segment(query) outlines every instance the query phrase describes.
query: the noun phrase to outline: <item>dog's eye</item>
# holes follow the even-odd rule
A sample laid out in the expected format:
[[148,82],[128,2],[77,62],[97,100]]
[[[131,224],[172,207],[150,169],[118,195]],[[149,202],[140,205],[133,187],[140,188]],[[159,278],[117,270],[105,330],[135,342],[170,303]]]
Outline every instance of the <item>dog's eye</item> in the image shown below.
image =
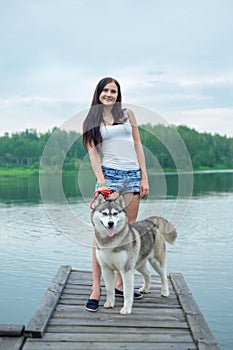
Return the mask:
[[115,212],[111,215],[116,216],[118,215],[118,212]]
[[105,212],[102,212],[103,217],[104,216],[107,216],[109,214]]

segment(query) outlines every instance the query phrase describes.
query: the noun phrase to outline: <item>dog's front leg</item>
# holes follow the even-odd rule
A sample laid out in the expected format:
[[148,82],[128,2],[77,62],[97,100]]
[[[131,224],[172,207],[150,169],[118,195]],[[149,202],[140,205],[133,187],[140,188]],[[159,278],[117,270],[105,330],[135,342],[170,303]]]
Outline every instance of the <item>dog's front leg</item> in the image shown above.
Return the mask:
[[134,287],[134,270],[130,270],[126,272],[124,272],[122,273],[123,287],[124,299],[124,303],[123,307],[120,311],[121,314],[131,314],[132,310],[133,299]]
[[115,296],[114,283],[114,279],[115,275],[113,270],[111,269],[106,265],[104,266],[102,266],[102,272],[105,283],[107,296],[106,301],[104,305],[105,308],[113,308],[115,304]]

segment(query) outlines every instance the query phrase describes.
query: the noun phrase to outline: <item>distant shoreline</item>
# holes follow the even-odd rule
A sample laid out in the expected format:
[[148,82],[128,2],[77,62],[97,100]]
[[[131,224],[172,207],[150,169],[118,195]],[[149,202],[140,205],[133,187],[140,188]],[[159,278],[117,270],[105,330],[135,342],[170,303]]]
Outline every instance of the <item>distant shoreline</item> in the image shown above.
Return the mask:
[[[39,176],[40,169],[35,168],[23,167],[14,167],[9,169],[9,168],[0,167],[0,178],[17,177],[26,177]],[[226,168],[222,169],[216,168],[202,168],[200,169],[193,169],[193,173],[195,174],[202,173],[212,173],[217,172],[222,173],[227,172],[231,173],[233,170],[232,168]],[[58,171],[54,171],[50,172],[45,170],[44,174],[47,175],[57,175],[62,174]],[[176,173],[176,169],[163,169],[164,173],[169,174],[174,174]],[[63,175],[74,175],[78,173],[78,171],[63,171]],[[148,169],[148,174],[152,174],[152,170]],[[162,172],[160,171],[155,174],[159,174]],[[186,171],[182,171],[183,174]],[[89,169],[86,170],[89,171]],[[187,172],[190,173],[190,171]]]

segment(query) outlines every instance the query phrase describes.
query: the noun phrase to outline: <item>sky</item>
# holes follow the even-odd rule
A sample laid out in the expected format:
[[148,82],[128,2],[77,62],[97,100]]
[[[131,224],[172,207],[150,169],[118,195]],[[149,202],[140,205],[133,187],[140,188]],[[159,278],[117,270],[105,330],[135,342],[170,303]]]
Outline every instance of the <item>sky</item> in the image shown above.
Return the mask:
[[111,76],[117,79],[121,86],[124,105],[140,106],[153,112],[136,114],[138,123],[156,123],[153,113],[157,113],[171,125],[186,125],[200,132],[216,133],[233,137],[233,23],[232,19],[233,7],[233,0],[117,0],[0,0],[0,135],[31,129],[43,132],[62,125],[76,114],[79,119],[76,127],[81,129],[82,121],[79,113],[89,109],[94,90],[99,80],[106,76]]

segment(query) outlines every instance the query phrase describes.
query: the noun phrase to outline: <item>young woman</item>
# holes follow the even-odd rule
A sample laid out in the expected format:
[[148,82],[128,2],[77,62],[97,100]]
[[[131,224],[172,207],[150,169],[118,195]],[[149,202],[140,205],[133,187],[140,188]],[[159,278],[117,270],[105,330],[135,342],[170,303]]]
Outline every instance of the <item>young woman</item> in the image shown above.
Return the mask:
[[[121,89],[119,83],[114,78],[106,77],[97,84],[89,112],[83,124],[83,141],[88,151],[92,167],[97,179],[97,183],[96,187],[104,190],[108,189],[112,191],[110,198],[120,193],[124,196],[126,211],[129,223],[135,223],[138,213],[140,197],[145,197],[148,193],[149,188],[144,154],[135,116],[132,110],[126,109],[122,109],[121,100]],[[93,252],[92,269],[93,283],[91,295],[86,304],[87,311],[97,311],[99,307],[101,270],[96,258],[96,251],[95,244],[93,244]],[[120,274],[116,272],[115,287],[116,295],[123,296],[123,289],[122,280]],[[135,293],[134,297],[141,298],[141,293]]]

